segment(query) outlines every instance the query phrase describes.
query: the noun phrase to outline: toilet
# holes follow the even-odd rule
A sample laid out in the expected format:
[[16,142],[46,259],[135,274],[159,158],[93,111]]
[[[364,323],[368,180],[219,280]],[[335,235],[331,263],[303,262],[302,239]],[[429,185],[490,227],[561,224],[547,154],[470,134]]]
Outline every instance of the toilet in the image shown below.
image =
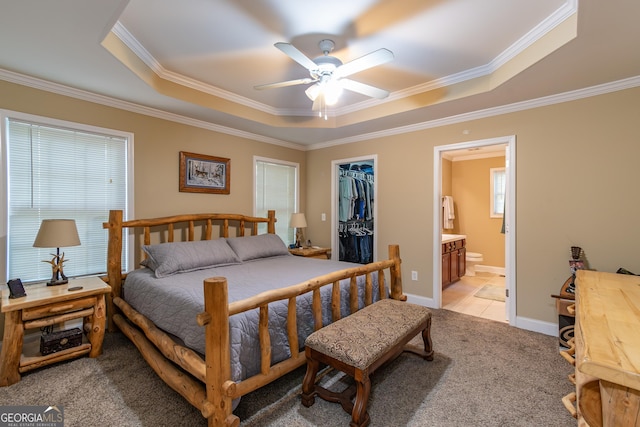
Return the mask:
[[476,265],[483,261],[483,255],[480,253],[471,252],[467,251],[465,259],[466,259],[466,271],[465,276],[476,276]]

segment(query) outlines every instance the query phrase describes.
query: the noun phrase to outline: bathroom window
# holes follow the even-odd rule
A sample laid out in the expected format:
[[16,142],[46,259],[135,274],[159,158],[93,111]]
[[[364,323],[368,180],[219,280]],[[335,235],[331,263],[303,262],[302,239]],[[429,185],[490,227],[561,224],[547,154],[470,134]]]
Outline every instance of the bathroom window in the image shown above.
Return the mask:
[[505,202],[506,182],[505,168],[490,168],[490,218],[502,218],[504,215]]

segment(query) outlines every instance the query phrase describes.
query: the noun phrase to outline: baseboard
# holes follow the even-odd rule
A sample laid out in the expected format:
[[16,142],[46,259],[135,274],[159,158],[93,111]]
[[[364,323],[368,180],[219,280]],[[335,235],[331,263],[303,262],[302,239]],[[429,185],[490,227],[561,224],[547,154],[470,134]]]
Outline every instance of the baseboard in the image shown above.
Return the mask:
[[521,329],[532,331],[551,336],[558,336],[559,329],[557,323],[546,322],[534,319],[523,317],[516,316],[515,326]]
[[479,264],[475,266],[475,271],[478,272],[482,272],[491,273],[499,275],[505,276],[505,267],[489,266]]
[[[513,326],[518,328],[551,336],[558,336],[558,324],[556,323],[546,322],[529,318],[516,316]],[[433,299],[421,296],[405,293],[407,296],[407,301],[412,303],[430,308],[437,308]]]
[[429,298],[411,294],[405,294],[407,297],[407,302],[423,306],[430,308],[437,308],[435,302],[432,298]]

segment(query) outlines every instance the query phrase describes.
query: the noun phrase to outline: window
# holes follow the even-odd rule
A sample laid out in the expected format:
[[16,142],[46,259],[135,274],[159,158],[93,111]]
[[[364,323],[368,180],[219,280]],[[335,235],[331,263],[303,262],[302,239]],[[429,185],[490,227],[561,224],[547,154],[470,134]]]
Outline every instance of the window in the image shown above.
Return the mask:
[[490,175],[490,217],[493,218],[502,218],[504,215],[506,186],[506,179],[505,168],[490,168]]
[[65,255],[65,274],[69,277],[102,273],[106,271],[107,232],[101,225],[108,220],[109,209],[121,209],[126,211],[128,182],[128,151],[132,138],[130,134],[41,118],[16,114],[4,120],[5,129],[6,164],[5,168],[7,203],[4,214],[7,234],[5,278],[20,278],[23,282],[47,280],[51,278],[51,265],[47,262],[56,248],[33,248],[33,242],[43,219],[74,219],[78,230],[81,246],[59,248]]
[[[255,185],[255,205],[254,212],[257,217],[267,217],[267,210],[275,210],[277,219],[276,226],[276,233],[288,245],[295,242],[294,230],[289,227],[291,214],[297,212],[298,206],[298,164],[283,161],[254,157]],[[265,233],[266,229],[260,231]]]

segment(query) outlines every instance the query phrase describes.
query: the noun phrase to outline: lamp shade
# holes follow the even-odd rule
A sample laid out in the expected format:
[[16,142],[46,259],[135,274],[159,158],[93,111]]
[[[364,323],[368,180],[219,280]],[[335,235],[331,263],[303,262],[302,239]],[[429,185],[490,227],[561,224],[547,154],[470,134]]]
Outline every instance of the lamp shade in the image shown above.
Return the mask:
[[42,222],[34,243],[33,246],[43,248],[56,248],[73,246],[77,246],[81,244],[77,230],[75,220],[67,219],[45,219]]
[[304,213],[293,213],[291,217],[290,223],[290,227],[295,228],[306,228],[307,224],[306,219]]

